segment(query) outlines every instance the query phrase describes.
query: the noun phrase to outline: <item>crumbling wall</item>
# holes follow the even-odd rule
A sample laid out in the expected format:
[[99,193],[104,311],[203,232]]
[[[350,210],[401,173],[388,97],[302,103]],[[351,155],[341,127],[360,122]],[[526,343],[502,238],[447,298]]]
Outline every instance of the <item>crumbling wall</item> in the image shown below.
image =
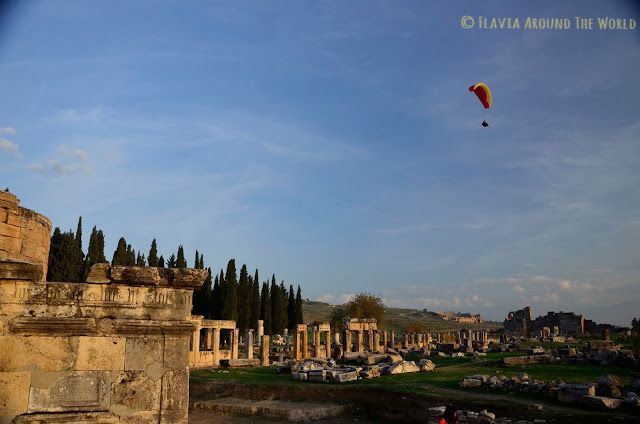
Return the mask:
[[38,273],[37,280],[42,281],[46,279],[51,229],[51,223],[49,219],[31,210],[19,206],[19,199],[12,193],[0,191],[0,262],[16,262],[33,264],[37,266],[33,271]]
[[[188,410],[188,362],[189,338],[195,327],[189,319],[193,289],[200,287],[206,276],[205,270],[128,267],[111,267],[107,264],[99,264],[93,267],[84,284],[42,282],[42,270],[48,248],[49,234],[43,243],[41,239],[43,228],[50,229],[50,223],[39,214],[21,215],[27,222],[23,221],[19,252],[15,242],[7,237],[0,239],[0,251],[6,252],[0,260],[0,423],[88,422],[93,423],[186,423]],[[43,245],[35,248],[30,244],[38,242]]]

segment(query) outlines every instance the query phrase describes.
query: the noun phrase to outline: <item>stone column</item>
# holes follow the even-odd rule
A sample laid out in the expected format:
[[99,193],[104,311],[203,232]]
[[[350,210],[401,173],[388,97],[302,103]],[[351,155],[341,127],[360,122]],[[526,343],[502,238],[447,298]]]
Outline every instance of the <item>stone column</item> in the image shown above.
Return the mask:
[[306,358],[305,359],[309,357],[308,350],[308,330],[305,329],[304,333],[303,331],[303,346],[302,348],[303,358]]
[[240,329],[236,328],[232,331],[231,351],[232,359],[238,359],[238,352],[239,334],[239,330]]
[[420,349],[423,347],[423,337],[422,333],[419,333],[415,336],[417,336],[417,348]]
[[262,320],[258,320],[257,337],[258,346],[259,345],[261,345],[262,341],[262,337],[264,334],[264,321]]
[[409,334],[405,333],[404,335],[403,342],[403,347],[404,349],[408,349],[409,347]]
[[340,345],[342,344],[341,341],[340,332],[338,331],[337,330],[334,334],[334,342],[336,345]]
[[376,331],[374,334],[374,346],[373,351],[376,352],[380,352],[380,334]]
[[350,353],[351,351],[352,342],[351,331],[347,329],[344,334],[345,334],[344,341],[344,349],[345,353]]
[[301,337],[301,333],[297,330],[294,336],[294,357],[297,361],[298,360],[302,359],[302,354],[301,345],[302,341],[300,335]]
[[318,358],[321,357],[321,336],[320,332],[317,327],[314,327],[314,356]]
[[375,338],[374,331],[370,329],[369,331],[368,329],[368,347],[370,351],[376,351],[377,349],[375,345]]
[[363,338],[364,338],[363,332],[364,331],[360,330],[358,332],[357,330],[358,338],[358,352],[363,352],[363,346],[364,342]]
[[200,356],[200,327],[198,326],[194,332],[192,336],[193,338],[192,348],[194,357],[194,362],[199,362]]
[[395,331],[391,331],[390,336],[390,348],[395,350],[396,349],[395,342],[396,344],[395,335]]
[[270,352],[270,337],[267,335],[262,335],[261,338],[261,365],[264,366],[268,367],[270,364],[269,356]]
[[288,336],[288,328],[285,328],[283,331],[283,337],[287,338]]
[[213,342],[212,346],[213,352],[213,365],[218,366],[220,365],[219,361],[220,339],[220,329],[218,328],[213,328]]
[[249,329],[246,334],[245,343],[245,357],[248,359],[253,359],[253,329]]
[[327,331],[326,333],[325,331],[325,344],[326,356],[327,358],[331,358],[331,331]]

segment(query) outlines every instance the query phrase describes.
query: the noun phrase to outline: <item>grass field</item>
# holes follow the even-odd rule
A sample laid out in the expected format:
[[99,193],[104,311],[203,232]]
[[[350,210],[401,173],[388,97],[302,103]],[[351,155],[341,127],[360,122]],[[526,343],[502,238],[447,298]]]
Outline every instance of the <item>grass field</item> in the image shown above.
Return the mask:
[[[463,328],[472,329],[489,328],[496,328],[500,326],[500,323],[492,322],[485,322],[481,324],[462,324],[451,321],[446,321],[433,312],[412,309],[392,308],[387,308],[385,326],[386,330],[401,331],[408,325],[423,326],[426,331],[440,331],[455,330]],[[305,301],[303,305],[304,322],[325,321],[329,321],[335,306],[323,302]]]

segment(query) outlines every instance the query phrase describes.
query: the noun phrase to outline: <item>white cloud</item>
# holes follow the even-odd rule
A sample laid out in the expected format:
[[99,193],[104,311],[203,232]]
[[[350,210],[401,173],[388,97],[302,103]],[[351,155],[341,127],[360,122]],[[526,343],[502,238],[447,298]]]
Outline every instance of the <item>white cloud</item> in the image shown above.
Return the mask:
[[316,301],[318,301],[336,305],[340,305],[349,302],[355,298],[355,294],[351,293],[342,293],[344,294],[337,295],[327,294],[321,295],[315,298]]
[[15,143],[9,140],[5,139],[0,139],[0,150],[7,152],[11,154],[18,154],[18,145]]
[[16,130],[12,127],[3,127],[5,128],[0,128],[0,133],[3,134],[14,135],[16,134]]
[[518,293],[523,294],[525,291],[524,287],[518,284],[515,284],[512,289]]
[[65,146],[59,146],[57,150],[57,157],[49,160],[45,163],[39,163],[28,165],[27,168],[31,171],[35,173],[57,176],[63,176],[78,173],[82,173],[86,174],[90,172],[90,168],[87,163],[89,156],[86,150],[78,148],[72,148]]

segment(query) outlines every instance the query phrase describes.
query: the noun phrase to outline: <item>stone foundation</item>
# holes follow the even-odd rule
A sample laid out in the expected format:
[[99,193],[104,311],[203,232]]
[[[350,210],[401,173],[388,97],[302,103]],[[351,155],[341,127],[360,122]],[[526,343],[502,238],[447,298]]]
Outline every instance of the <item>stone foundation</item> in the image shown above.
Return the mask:
[[40,214],[21,214],[20,244],[4,237],[0,239],[0,324],[0,423],[57,423],[61,422],[114,423],[186,423],[188,410],[188,363],[189,339],[195,327],[190,319],[192,291],[201,285],[206,276],[205,270],[126,267],[110,267],[107,263],[93,266],[85,284],[43,282],[49,243],[49,233],[44,240],[41,232],[50,230],[49,221]]

